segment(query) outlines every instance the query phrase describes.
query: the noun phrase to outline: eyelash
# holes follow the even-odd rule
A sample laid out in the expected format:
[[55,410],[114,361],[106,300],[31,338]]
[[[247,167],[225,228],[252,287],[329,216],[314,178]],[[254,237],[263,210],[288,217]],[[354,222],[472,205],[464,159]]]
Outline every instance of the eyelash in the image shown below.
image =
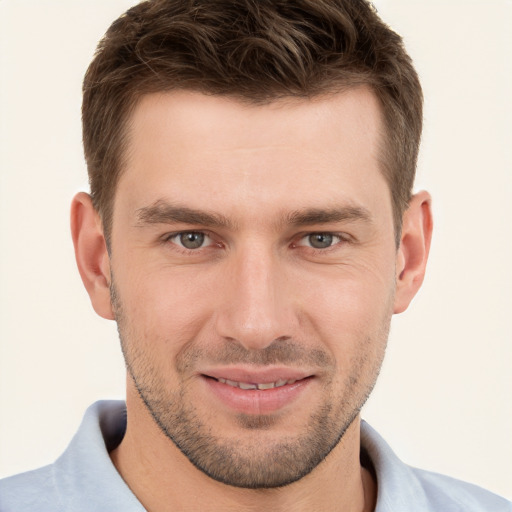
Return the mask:
[[[290,244],[291,248],[295,249],[301,247],[305,247],[311,252],[318,254],[325,254],[339,247],[339,245],[343,245],[353,243],[353,239],[347,233],[342,233],[323,231],[314,231],[301,234],[295,240],[299,240]],[[207,231],[197,230],[185,230],[183,231],[175,232],[166,234],[162,239],[162,243],[165,244],[171,243],[175,246],[177,250],[186,254],[198,253],[202,249],[207,249],[213,246],[221,247],[224,245],[219,242],[215,242],[213,235]],[[201,246],[195,249],[189,249],[172,240],[182,235],[186,235],[189,234],[196,234],[203,235],[211,240],[207,246]],[[319,235],[330,236],[339,240],[327,247],[323,248],[316,248],[309,245],[301,244],[302,241],[314,235]]]
[[[215,245],[220,246],[220,243],[215,243],[211,234],[206,231],[196,230],[187,230],[165,234],[161,242],[165,244],[172,243],[179,250],[187,254],[196,252],[202,249]],[[196,249],[189,249],[181,245],[176,242],[172,242],[172,240],[182,235],[191,235],[194,234],[203,235],[209,239],[212,242],[205,247],[201,246]]]
[[[309,250],[324,254],[339,247],[339,245],[347,243],[351,241],[350,237],[344,233],[323,232],[319,231],[320,232],[310,232],[303,235],[299,237],[299,242],[291,245],[295,248],[298,247],[307,247]],[[310,245],[303,244],[299,243],[310,237],[319,236],[326,236],[338,239],[330,245],[326,247],[322,248],[317,248]]]

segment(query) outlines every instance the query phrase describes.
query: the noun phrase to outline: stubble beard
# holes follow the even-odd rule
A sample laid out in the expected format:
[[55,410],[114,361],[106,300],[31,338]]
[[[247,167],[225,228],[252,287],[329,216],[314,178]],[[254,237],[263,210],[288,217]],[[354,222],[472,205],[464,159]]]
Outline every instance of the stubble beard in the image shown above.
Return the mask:
[[[366,337],[361,340],[362,348],[345,380],[342,396],[335,396],[329,386],[334,376],[324,382],[326,391],[323,402],[311,414],[301,433],[263,443],[257,433],[266,434],[278,420],[274,415],[254,415],[239,414],[236,419],[238,428],[250,433],[243,441],[230,437],[224,438],[202,419],[194,404],[194,397],[187,395],[184,382],[174,391],[168,389],[148,354],[140,350],[142,344],[132,335],[133,331],[124,316],[118,294],[112,284],[111,295],[127,370],[141,399],[158,427],[188,459],[198,469],[213,479],[231,486],[250,489],[270,489],[286,486],[306,476],[318,466],[338,444],[359,413],[374,387],[382,362],[388,335],[391,313],[383,323],[377,339]],[[276,342],[262,351],[250,353],[240,346],[228,345],[222,355],[216,349],[215,354],[195,349],[186,352],[175,362],[177,374],[181,375],[198,360],[209,361],[213,358],[220,359],[225,363],[266,364],[292,362],[297,366],[314,359],[326,367],[331,367],[334,375],[335,362],[330,354],[324,351],[306,352],[291,341]],[[375,343],[382,347],[377,356],[367,356],[374,351]]]

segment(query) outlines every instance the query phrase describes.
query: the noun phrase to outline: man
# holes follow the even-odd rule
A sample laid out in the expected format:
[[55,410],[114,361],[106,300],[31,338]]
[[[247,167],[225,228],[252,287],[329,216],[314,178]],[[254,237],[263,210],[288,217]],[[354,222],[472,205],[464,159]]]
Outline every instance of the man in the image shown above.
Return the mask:
[[360,420],[360,409],[373,388],[384,354],[391,314],[404,311],[422,283],[432,230],[429,194],[411,193],[421,130],[422,95],[418,79],[398,36],[388,29],[366,2],[317,0],[308,2],[156,1],[139,4],[111,26],[85,78],[83,111],[84,143],[92,194],[77,194],[72,205],[72,230],[79,270],[97,314],[117,321],[127,369],[127,405],[109,402],[92,405],[69,449],[54,465],[4,481],[0,489],[1,510],[509,510],[510,503],[473,486],[404,466],[375,431]]

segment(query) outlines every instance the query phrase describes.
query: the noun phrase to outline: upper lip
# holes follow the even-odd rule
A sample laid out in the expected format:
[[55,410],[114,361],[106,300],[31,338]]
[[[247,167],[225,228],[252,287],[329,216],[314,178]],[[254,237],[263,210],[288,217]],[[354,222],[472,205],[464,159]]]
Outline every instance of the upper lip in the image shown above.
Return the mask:
[[312,373],[302,370],[285,367],[254,367],[250,368],[246,367],[217,367],[200,372],[201,374],[218,380],[220,378],[236,382],[253,383],[267,383],[276,382],[280,380],[300,380],[312,376]]

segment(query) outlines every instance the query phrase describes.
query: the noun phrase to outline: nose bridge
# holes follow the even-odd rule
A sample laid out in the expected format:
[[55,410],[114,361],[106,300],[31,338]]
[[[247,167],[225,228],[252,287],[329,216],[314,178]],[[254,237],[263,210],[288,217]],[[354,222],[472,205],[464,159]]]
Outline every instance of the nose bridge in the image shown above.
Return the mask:
[[261,244],[249,244],[235,252],[230,262],[229,281],[222,304],[218,311],[218,324],[219,334],[225,338],[235,340],[249,350],[263,349],[278,339],[291,337],[293,327],[293,317],[290,299],[287,290],[283,264],[278,255],[272,249]]

